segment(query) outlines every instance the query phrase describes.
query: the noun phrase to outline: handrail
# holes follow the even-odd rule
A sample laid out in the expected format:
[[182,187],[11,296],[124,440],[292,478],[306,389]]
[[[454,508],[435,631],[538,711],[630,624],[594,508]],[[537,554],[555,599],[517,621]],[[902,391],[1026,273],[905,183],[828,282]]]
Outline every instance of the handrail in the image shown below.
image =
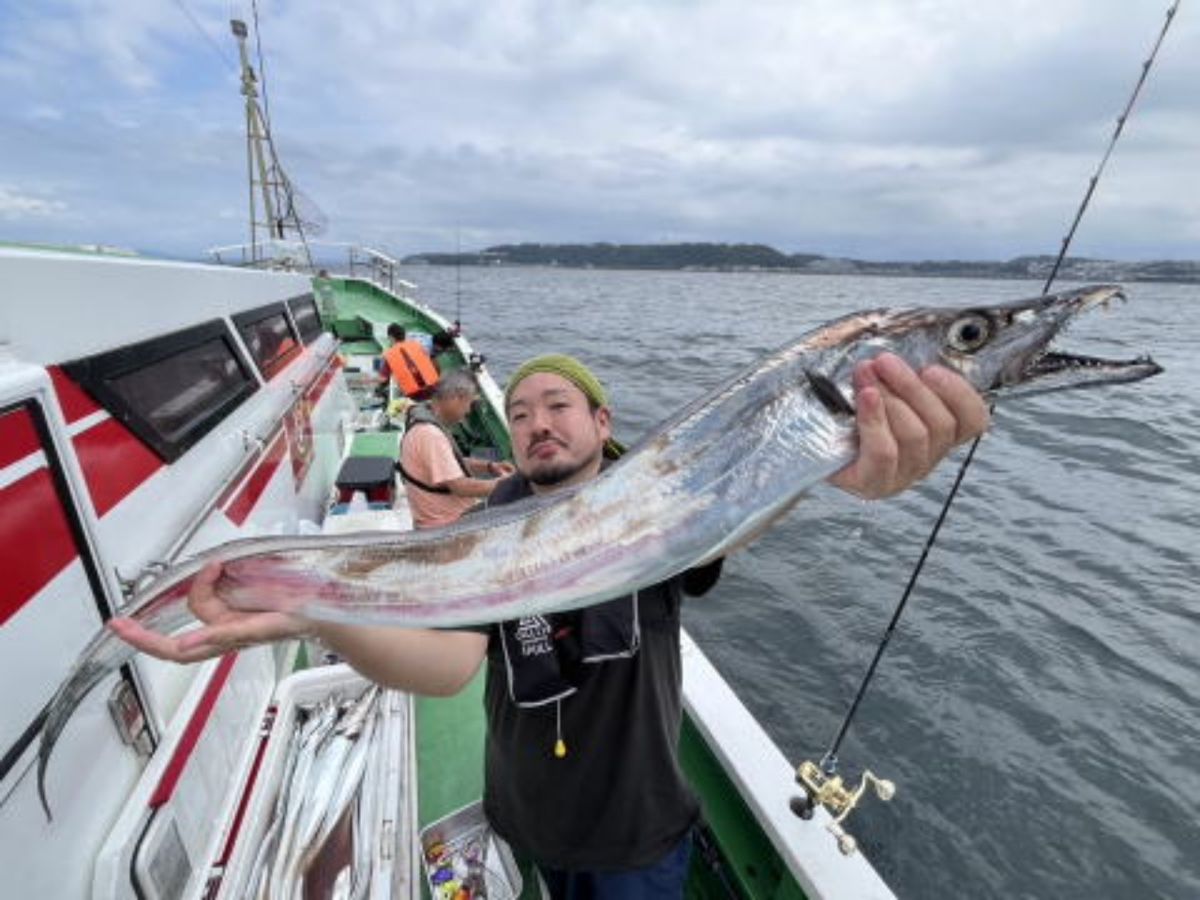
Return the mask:
[[333,273],[369,281],[399,296],[415,290],[415,284],[397,276],[398,261],[385,253],[359,244],[309,241],[306,246],[298,241],[272,240],[255,244],[243,243],[210,248],[207,253],[217,264],[248,268],[262,268],[306,272],[314,275]]

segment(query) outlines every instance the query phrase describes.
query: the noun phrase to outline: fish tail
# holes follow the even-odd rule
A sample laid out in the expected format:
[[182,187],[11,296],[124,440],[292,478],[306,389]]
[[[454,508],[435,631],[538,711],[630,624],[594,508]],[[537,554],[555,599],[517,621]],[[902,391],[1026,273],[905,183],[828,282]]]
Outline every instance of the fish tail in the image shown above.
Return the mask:
[[66,680],[46,707],[39,748],[37,775],[37,791],[48,821],[52,821],[52,814],[46,791],[46,774],[56,743],[76,709],[104,677],[132,659],[136,652],[106,628],[95,636]]

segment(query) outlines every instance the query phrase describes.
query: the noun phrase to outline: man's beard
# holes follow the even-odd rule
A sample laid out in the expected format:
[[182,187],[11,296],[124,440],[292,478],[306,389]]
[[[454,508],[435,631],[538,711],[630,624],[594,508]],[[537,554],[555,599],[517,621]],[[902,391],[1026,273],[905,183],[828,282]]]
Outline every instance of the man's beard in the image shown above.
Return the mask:
[[553,487],[568,481],[576,475],[594,463],[601,453],[595,455],[577,464],[562,463],[542,468],[533,472],[525,473],[528,481],[541,487]]

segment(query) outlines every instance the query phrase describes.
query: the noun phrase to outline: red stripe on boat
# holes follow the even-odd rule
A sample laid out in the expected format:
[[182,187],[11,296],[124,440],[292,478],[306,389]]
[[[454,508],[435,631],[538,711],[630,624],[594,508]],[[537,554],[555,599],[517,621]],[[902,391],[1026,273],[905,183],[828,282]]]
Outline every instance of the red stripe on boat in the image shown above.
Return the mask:
[[286,443],[282,429],[273,440],[265,456],[226,509],[224,514],[239,527],[243,524],[258,501],[278,468],[285,454]]
[[69,424],[101,410],[101,406],[94,401],[91,397],[58,366],[48,366],[47,370],[51,376],[52,382],[65,418]]
[[339,367],[338,362],[339,358],[335,356],[319,376],[313,380],[308,389],[305,396],[314,409],[336,375]]
[[25,409],[18,408],[0,416],[0,469],[40,451],[41,446],[32,415]]
[[74,445],[98,516],[103,516],[162,467],[162,460],[116,419],[109,419],[75,436]]
[[261,452],[252,457],[244,463],[234,478],[231,479],[215,504],[216,508],[222,509],[236,493],[250,472],[254,469],[261,457]]
[[48,469],[44,467],[0,490],[0,571],[5,575],[0,581],[0,626],[35,596],[78,555],[70,527]]
[[150,808],[157,809],[169,801],[210,717],[237,659],[237,652],[231,652],[224,655],[210,679],[203,695],[189,720],[181,738],[148,803]]
[[[230,859],[243,823],[255,785],[257,781],[270,737],[269,731],[260,738],[251,767],[228,834],[222,851],[214,862],[214,866],[225,866]],[[267,713],[273,714],[274,706]],[[270,721],[275,722],[273,717]]]

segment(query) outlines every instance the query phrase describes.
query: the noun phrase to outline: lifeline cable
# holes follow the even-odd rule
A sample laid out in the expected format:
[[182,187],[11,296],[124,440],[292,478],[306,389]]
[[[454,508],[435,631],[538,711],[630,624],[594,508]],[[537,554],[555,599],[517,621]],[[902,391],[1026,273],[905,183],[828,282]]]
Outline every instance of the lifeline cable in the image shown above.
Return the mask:
[[[865,675],[829,749],[821,759],[820,767],[827,776],[835,775],[837,768],[837,753],[902,615],[915,585],[982,439],[982,434],[973,441],[952,485],[923,549]],[[1067,253],[1077,228],[1090,202],[1096,187],[1157,56],[1159,50],[1175,16],[1181,0],[1175,0],[1167,11],[1162,28],[1148,58],[1142,63],[1141,72],[1129,99],[1117,120],[1116,126],[1096,171],[1091,177],[1077,212],[1063,240],[1057,257],[1042,291],[1043,295],[1047,294]]]

